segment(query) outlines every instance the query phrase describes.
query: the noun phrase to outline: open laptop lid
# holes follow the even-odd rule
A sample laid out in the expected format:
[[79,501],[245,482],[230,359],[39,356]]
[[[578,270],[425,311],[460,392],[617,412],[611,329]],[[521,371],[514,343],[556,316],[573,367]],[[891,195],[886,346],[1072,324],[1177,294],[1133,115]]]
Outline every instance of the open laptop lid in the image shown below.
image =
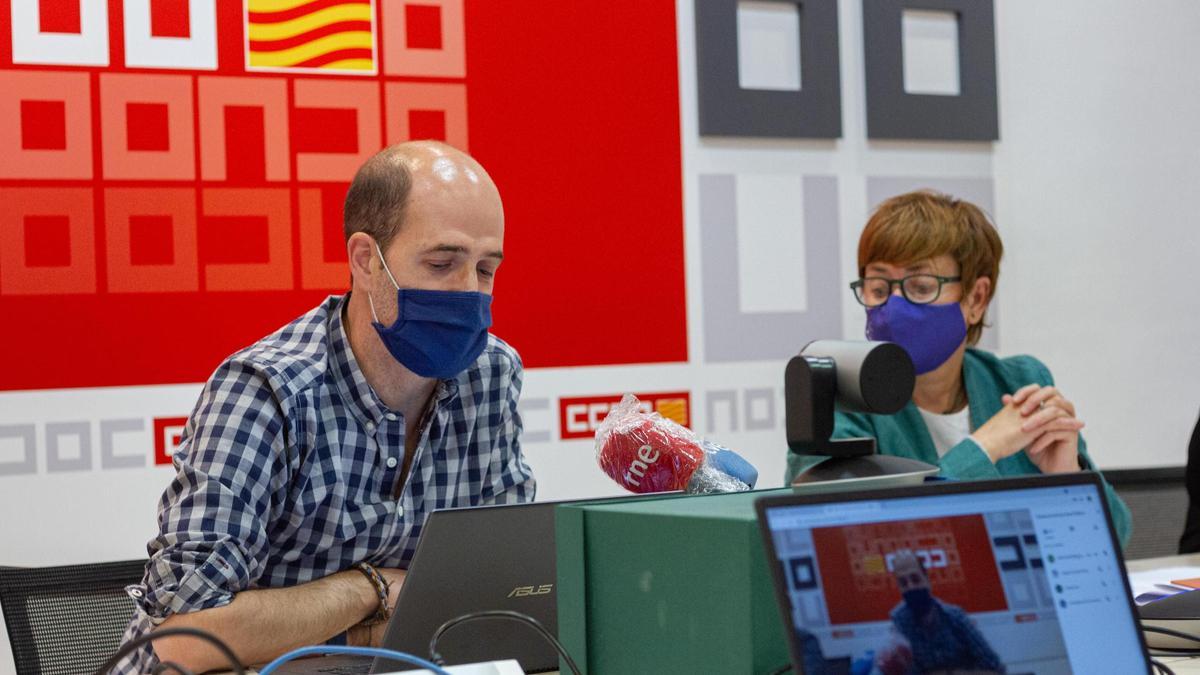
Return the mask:
[[[532,617],[557,636],[555,509],[564,504],[658,499],[683,493],[663,493],[440,509],[428,516],[381,646],[428,658],[430,638],[449,619],[484,610],[513,610]],[[528,674],[559,669],[558,651],[531,626],[512,620],[487,618],[464,622],[447,631],[439,641],[438,650],[450,665],[515,658]],[[378,658],[370,672],[379,673],[405,669],[405,664]]]
[[[436,510],[429,515],[381,646],[428,658],[430,639],[437,628],[449,619],[483,610],[513,610],[533,617],[551,631],[557,633],[556,568],[554,541],[554,501]],[[508,620],[480,619],[459,624],[439,639],[438,648],[449,664],[477,662],[516,658],[527,673],[558,669],[557,651],[530,626]],[[371,672],[390,672],[404,669],[401,663],[377,660]]]
[[921,486],[849,493],[800,494],[760,499],[756,504],[795,671],[806,675],[869,672],[873,663],[883,672],[924,672],[956,668],[987,673],[999,664],[1009,673],[1150,673],[1147,653],[1129,594],[1125,570],[1097,475],[1080,473],[984,481],[931,483]]

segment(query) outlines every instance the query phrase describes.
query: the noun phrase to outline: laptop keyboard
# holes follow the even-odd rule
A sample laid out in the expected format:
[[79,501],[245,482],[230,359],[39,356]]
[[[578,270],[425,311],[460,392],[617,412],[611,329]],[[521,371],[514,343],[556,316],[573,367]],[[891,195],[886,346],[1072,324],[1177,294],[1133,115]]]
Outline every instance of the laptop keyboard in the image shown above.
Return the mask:
[[319,670],[320,673],[329,673],[332,675],[365,675],[369,673],[371,666],[371,662],[360,664],[336,666]]

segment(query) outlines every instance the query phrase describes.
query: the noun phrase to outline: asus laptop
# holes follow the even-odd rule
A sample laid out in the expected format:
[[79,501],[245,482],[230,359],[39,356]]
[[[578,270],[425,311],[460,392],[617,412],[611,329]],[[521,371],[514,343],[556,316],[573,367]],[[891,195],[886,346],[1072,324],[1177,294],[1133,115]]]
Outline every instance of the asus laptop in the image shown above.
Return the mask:
[[[450,619],[481,610],[513,610],[536,618],[551,634],[557,634],[556,568],[554,508],[564,502],[539,502],[535,503],[447,509],[432,512],[427,520],[385,634],[383,646],[428,660],[430,639],[437,628]],[[438,651],[450,665],[516,658],[527,674],[558,669],[558,652],[530,626],[510,620],[481,619],[458,624],[438,641]],[[326,656],[289,661],[274,672],[297,675],[324,674],[385,673],[417,669],[413,664],[382,659],[372,664],[372,657]]]
[[856,493],[795,494],[761,499],[756,505],[795,672],[808,675],[878,672],[998,672],[1040,675],[1114,673],[1149,675],[1150,665],[1100,481],[1093,473],[970,482],[948,482]]
[[[555,507],[564,502],[541,502],[535,503],[439,510],[430,514],[381,646],[428,659],[431,636],[444,623],[453,618],[484,610],[512,610],[532,617],[557,636]],[[515,658],[527,674],[559,669],[558,652],[531,626],[506,619],[479,619],[458,624],[440,637],[437,649],[450,665]],[[371,670],[374,674],[414,668],[411,665],[379,659]]]

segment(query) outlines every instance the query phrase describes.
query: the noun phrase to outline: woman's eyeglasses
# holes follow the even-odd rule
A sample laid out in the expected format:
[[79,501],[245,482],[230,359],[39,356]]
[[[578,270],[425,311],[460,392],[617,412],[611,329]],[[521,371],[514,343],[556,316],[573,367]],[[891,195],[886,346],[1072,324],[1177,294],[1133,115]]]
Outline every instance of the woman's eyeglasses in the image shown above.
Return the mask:
[[929,304],[939,299],[943,284],[961,282],[961,276],[950,277],[928,274],[913,274],[900,279],[889,279],[881,277],[867,277],[851,282],[850,287],[859,303],[868,308],[880,306],[887,302],[895,286],[899,286],[905,299],[914,304]]

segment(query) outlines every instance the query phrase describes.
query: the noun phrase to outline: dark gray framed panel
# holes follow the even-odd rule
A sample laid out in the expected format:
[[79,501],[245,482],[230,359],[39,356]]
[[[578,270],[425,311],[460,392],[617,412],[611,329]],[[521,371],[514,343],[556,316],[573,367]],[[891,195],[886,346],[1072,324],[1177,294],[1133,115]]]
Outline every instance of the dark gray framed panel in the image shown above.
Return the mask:
[[816,138],[836,138],[841,136],[840,74],[837,0],[769,0],[797,5],[800,17],[800,44],[801,90],[795,91],[742,89],[739,83],[737,0],[695,0],[699,125],[701,135],[749,137]]
[[[994,13],[992,0],[863,0],[864,59],[865,69],[868,137],[879,139],[913,139],[991,141],[999,139]],[[956,13],[958,22],[960,94],[956,96],[909,94],[904,91],[902,29],[903,9],[939,10]]]

